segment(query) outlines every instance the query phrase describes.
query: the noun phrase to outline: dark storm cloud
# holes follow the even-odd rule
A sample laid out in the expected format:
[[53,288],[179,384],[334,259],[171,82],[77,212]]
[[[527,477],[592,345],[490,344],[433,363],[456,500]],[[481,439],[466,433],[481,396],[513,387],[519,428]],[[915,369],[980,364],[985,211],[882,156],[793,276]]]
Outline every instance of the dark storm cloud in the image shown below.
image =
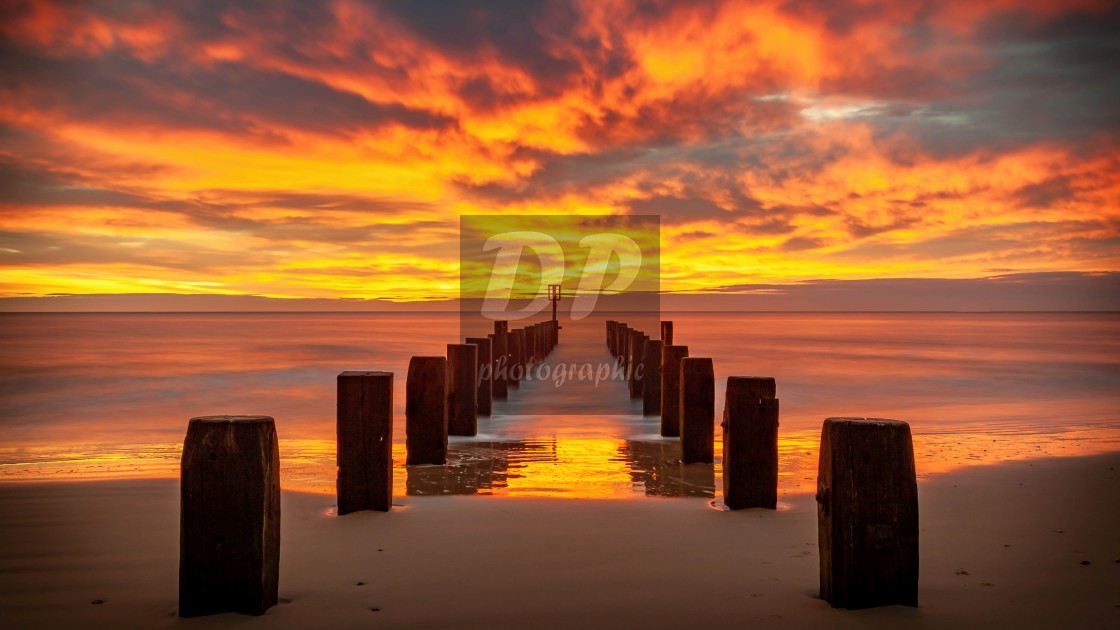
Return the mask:
[[[10,49],[0,51],[6,67],[0,90],[9,95],[31,95],[42,109],[87,121],[95,121],[125,128],[150,126],[159,128],[211,130],[233,135],[244,134],[281,141],[285,129],[344,136],[392,123],[421,129],[453,125],[449,118],[395,104],[376,104],[355,93],[340,91],[324,84],[288,74],[253,69],[240,64],[219,63],[210,67],[186,66],[167,60],[145,62],[118,53],[95,58],[71,58],[59,59],[31,56]],[[54,79],[44,83],[43,76]]]
[[901,130],[919,139],[922,147],[935,156],[950,157],[980,150],[992,152],[1007,151],[1041,141],[1072,143],[1095,139],[1099,134],[1114,135],[1120,127],[1120,108],[1109,105],[1120,101],[1120,4],[1102,13],[1073,10],[1043,21],[1025,9],[1000,11],[988,16],[977,26],[972,42],[981,46],[975,68],[958,76],[926,77],[909,91],[879,90],[877,85],[893,85],[877,78],[864,87],[834,86],[840,90],[859,90],[878,97],[916,101],[921,106],[906,116],[871,118],[880,127],[881,137]]

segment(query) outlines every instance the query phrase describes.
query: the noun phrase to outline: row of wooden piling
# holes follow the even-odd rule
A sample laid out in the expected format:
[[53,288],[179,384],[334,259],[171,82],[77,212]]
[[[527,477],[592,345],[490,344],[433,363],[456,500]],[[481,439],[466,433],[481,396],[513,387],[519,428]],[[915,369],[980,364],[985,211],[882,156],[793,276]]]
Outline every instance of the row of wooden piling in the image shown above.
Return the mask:
[[689,357],[687,346],[673,345],[673,322],[660,321],[660,339],[655,339],[623,322],[611,320],[606,322],[607,345],[626,375],[630,398],[642,400],[643,415],[660,415],[660,431],[662,436],[681,438],[682,463],[711,463],[714,459],[714,368],[711,358]]
[[477,435],[477,417],[491,415],[493,399],[507,399],[511,389],[515,389],[531,367],[551,353],[558,341],[558,323],[550,320],[510,330],[506,321],[495,321],[494,332],[485,337],[467,337],[464,344],[448,344],[446,356],[415,356],[410,359],[406,384],[406,465],[446,464],[448,435],[471,436]]
[[[279,450],[273,418],[265,416],[209,416],[190,420],[182,457],[179,614],[185,617],[224,612],[261,614],[277,602],[280,537]],[[829,418],[822,429],[817,491],[821,597],[836,607],[859,608],[889,604],[917,605],[918,521],[916,478],[910,429],[907,423],[884,419]],[[555,348],[558,329],[553,321],[512,332],[499,321],[492,336],[449,346],[447,357],[412,357],[406,390],[407,463],[445,463],[451,413],[471,431],[470,409],[477,415],[486,368],[501,363],[531,364]],[[643,398],[659,392],[662,432],[666,431],[666,411],[675,410],[684,463],[712,462],[714,437],[714,373],[711,359],[687,357],[687,347],[672,344],[672,322],[661,323],[662,340],[653,340],[620,322],[608,322],[608,346],[626,364],[629,395]],[[338,513],[367,509],[388,511],[392,500],[392,373],[347,371],[338,376]],[[778,403],[774,378],[729,376],[724,409],[724,500],[729,508],[776,507]],[[489,372],[491,397],[497,397],[498,370]],[[633,375],[639,365],[651,370]],[[656,373],[661,391],[652,385]]]
[[[182,456],[180,549],[179,616],[188,617],[227,612],[262,614],[277,602],[280,534],[279,448],[273,418],[267,416],[209,416],[190,419]],[[478,415],[490,416],[494,399],[505,399],[532,364],[545,358],[559,342],[558,323],[550,320],[510,331],[507,322],[498,321],[492,334],[447,346],[447,356],[411,357],[406,384],[406,464],[446,464],[448,435],[476,435]],[[337,376],[337,508],[340,515],[362,510],[388,511],[392,504],[393,373],[384,371],[345,371]]]
[[[821,597],[836,607],[857,608],[890,604],[917,605],[918,563],[918,521],[915,466],[909,424],[890,419],[828,418],[822,428],[817,491]],[[659,341],[621,322],[607,321],[606,344],[625,369],[630,397],[642,398],[644,415],[660,415],[661,436],[680,437],[683,463],[712,463],[714,439],[714,373],[711,358],[688,357],[688,346],[673,344],[673,322],[661,321]],[[729,376],[724,391],[722,472],[724,505],[729,509],[777,508],[779,402],[776,396],[776,381],[773,377]]]

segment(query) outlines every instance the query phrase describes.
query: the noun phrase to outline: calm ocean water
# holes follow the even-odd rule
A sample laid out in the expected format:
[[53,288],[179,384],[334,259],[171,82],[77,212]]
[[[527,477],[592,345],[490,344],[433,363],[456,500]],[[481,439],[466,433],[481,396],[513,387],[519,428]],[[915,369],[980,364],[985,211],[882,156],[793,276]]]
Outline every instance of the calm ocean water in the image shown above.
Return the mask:
[[[208,414],[267,414],[277,418],[285,488],[333,493],[335,376],[346,369],[377,369],[395,372],[396,458],[403,462],[404,377],[410,355],[440,355],[460,334],[455,314],[1,314],[0,324],[0,480],[174,476],[188,418]],[[872,416],[902,419],[912,423],[920,475],[926,476],[965,465],[1036,456],[1078,455],[1120,449],[1120,318],[1115,314],[939,314],[673,313],[676,343],[689,345],[691,356],[713,357],[717,380],[717,417],[722,411],[723,383],[728,375],[776,376],[781,404],[781,492],[801,492],[813,486],[820,424],[828,416]],[[478,438],[453,438],[451,466],[397,469],[397,492],[415,494],[477,493],[482,494],[609,497],[718,495],[720,466],[680,466],[677,442],[657,437],[657,418],[643,418],[618,383],[602,383],[599,388],[556,389],[548,382],[525,384],[496,406],[494,418],[481,418]],[[555,361],[605,360],[603,319],[565,325]],[[543,415],[535,411],[542,400],[572,405],[583,414]]]

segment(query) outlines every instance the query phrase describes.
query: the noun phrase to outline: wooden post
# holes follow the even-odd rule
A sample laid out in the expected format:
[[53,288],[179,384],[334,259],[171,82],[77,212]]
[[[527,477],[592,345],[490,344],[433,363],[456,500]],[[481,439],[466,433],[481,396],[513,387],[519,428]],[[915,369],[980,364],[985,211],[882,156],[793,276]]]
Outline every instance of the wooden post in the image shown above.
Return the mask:
[[611,348],[611,341],[613,330],[612,330],[615,323],[613,320],[608,320],[606,323],[606,344],[608,348]]
[[641,399],[643,396],[643,391],[644,369],[642,369],[645,346],[645,342],[649,340],[648,336],[638,331],[631,338],[630,349],[630,372],[628,376],[628,382],[630,397],[632,399]]
[[667,437],[680,437],[680,363],[682,359],[688,356],[688,346],[665,345],[663,341],[662,350],[661,375],[661,435]]
[[507,342],[508,366],[507,382],[509,387],[518,388],[520,379],[523,375],[520,367],[520,338],[517,330],[510,331],[506,334]]
[[448,431],[447,408],[447,359],[441,356],[413,356],[410,361],[406,385],[406,464],[445,464],[447,457],[447,439]]
[[491,343],[490,338],[467,338],[466,342],[478,346],[477,355],[478,361],[476,378],[478,383],[477,394],[477,414],[483,416],[490,416],[492,412],[492,375],[493,365]]
[[661,373],[660,364],[662,352],[662,342],[658,340],[646,340],[643,355],[643,416],[656,416],[661,414]]
[[620,340],[619,357],[621,358],[623,367],[628,379],[629,371],[629,346],[632,334],[634,330],[628,326],[624,326]]
[[673,321],[660,321],[661,331],[661,339],[664,345],[673,345]]
[[191,617],[226,612],[260,615],[277,603],[280,541],[280,493],[278,444],[273,418],[266,416],[205,416],[190,419],[182,453],[181,466],[180,561],[179,570],[179,617]]
[[535,362],[539,357],[537,342],[537,335],[540,324],[533,324],[525,328],[525,345],[524,350],[526,359],[526,363]]
[[760,508],[776,509],[778,472],[778,404],[775,379],[766,377],[730,376],[727,381],[723,422],[723,483],[724,503],[730,509]]
[[392,503],[392,463],[393,385],[393,373],[380,371],[345,371],[337,376],[337,418],[336,461],[338,468],[336,481],[338,515],[364,510],[389,511]]
[[852,609],[894,604],[917,606],[919,555],[919,526],[916,477],[910,428],[907,423],[893,420],[853,418],[830,418],[825,421],[821,439],[817,494],[821,597],[836,607]]
[[509,367],[506,344],[506,334],[502,332],[497,332],[490,335],[492,343],[492,357],[494,366],[491,372],[492,382],[492,398],[497,399],[506,399],[508,395],[508,373]]
[[477,347],[472,344],[447,344],[447,395],[448,435],[473,436],[477,434]]
[[690,357],[681,359],[680,376],[680,434],[683,464],[698,463],[712,463],[714,459],[714,373],[712,360],[708,358],[694,358]]
[[518,381],[524,379],[525,375],[525,371],[529,362],[529,342],[527,332],[524,328],[515,331],[516,340],[515,345],[517,352],[517,362],[520,367],[518,371]]

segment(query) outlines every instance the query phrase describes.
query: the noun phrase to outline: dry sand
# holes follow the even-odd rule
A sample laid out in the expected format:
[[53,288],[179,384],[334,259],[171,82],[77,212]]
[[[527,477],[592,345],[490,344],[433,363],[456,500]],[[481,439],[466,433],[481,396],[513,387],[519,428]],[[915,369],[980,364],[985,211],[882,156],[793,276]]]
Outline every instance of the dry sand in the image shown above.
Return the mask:
[[280,604],[259,618],[229,614],[186,620],[176,618],[178,543],[178,483],[174,479],[71,483],[0,484],[0,627],[513,627],[695,627],[715,621],[766,627],[1015,628],[1120,628],[1120,453],[1092,457],[1023,461],[961,470],[927,479],[920,484],[921,537],[920,607],[895,606],[859,611],[834,610],[816,597],[818,576],[815,505],[811,496],[787,497],[788,510],[718,512],[703,499],[597,500],[519,499],[488,497],[403,497],[392,512],[331,516],[333,497],[285,492],[283,506]]

